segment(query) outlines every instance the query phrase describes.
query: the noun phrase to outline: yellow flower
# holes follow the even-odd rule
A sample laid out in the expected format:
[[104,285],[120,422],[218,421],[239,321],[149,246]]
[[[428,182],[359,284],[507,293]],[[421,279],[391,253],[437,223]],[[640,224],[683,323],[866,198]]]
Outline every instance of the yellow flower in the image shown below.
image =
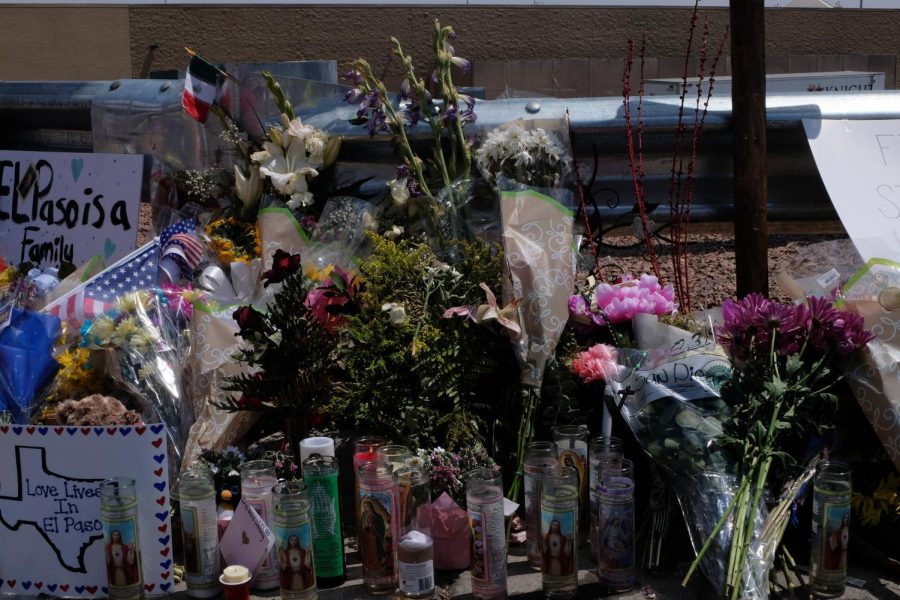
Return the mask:
[[324,282],[329,280],[331,274],[334,270],[334,264],[329,264],[319,270],[314,264],[308,264],[304,270],[307,277],[311,280],[317,282]]

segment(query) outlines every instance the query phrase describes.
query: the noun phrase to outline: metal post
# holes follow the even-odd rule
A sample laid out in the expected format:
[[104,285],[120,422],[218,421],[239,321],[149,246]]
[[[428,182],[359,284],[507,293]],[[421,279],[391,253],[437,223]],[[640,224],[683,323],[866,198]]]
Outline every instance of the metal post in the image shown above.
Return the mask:
[[733,86],[732,91],[733,162],[734,166],[733,188],[737,293],[739,297],[751,292],[768,293],[767,173],[766,134],[764,0],[730,0],[730,9]]

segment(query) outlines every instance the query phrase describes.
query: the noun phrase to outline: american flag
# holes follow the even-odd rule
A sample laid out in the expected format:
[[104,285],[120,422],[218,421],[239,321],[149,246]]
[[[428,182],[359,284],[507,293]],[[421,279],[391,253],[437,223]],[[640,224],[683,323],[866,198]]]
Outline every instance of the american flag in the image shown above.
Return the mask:
[[180,221],[166,228],[160,236],[160,242],[163,258],[169,258],[177,264],[183,277],[190,280],[193,274],[193,270],[198,264],[204,253],[204,246],[194,233],[198,224],[196,217]]
[[70,320],[81,321],[96,317],[112,306],[116,299],[120,296],[142,290],[154,288],[156,284],[158,260],[160,252],[158,243],[154,240],[113,265],[45,308],[44,312],[57,316],[63,321]]

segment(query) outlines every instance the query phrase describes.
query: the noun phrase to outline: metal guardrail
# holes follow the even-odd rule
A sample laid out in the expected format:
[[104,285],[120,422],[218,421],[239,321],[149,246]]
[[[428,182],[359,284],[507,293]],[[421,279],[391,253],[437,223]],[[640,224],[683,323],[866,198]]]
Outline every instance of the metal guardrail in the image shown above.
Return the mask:
[[[183,85],[180,80],[125,80],[85,82],[0,82],[0,147],[7,148],[92,152],[105,132],[92,131],[98,110],[102,115],[107,108],[119,118],[106,121],[122,137],[118,123],[138,115],[154,115],[156,110],[170,110],[178,104]],[[813,160],[802,125],[801,119],[900,119],[900,91],[771,95],[767,99],[769,166],[769,215],[771,220],[830,220],[836,217]],[[606,224],[627,217],[634,203],[621,98],[515,99],[478,102],[475,132],[484,132],[515,119],[561,119],[568,116],[576,159],[583,165],[582,173],[585,178],[597,172],[590,191]],[[711,99],[696,162],[692,210],[692,220],[731,221],[731,98]],[[658,203],[657,221],[665,220],[679,103],[678,97],[648,96],[643,101],[645,191],[647,202]],[[369,137],[367,129],[348,123],[356,109],[331,100],[316,113],[305,115],[305,121],[345,137],[344,154],[351,161],[382,164],[398,163],[387,136]],[[693,107],[689,102],[685,112],[685,123],[692,123]],[[423,128],[413,132],[413,137],[429,135]],[[686,166],[691,151],[687,147],[682,154]],[[339,97],[341,92],[335,85],[330,96]],[[631,109],[636,121],[636,99]]]

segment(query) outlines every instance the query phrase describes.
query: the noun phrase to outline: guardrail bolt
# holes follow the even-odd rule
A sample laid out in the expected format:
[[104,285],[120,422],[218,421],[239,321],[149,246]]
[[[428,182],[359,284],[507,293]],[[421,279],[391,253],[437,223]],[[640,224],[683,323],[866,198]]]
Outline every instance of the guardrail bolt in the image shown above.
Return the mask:
[[529,113],[533,114],[539,112],[541,108],[541,103],[536,100],[532,100],[525,105],[525,110]]

